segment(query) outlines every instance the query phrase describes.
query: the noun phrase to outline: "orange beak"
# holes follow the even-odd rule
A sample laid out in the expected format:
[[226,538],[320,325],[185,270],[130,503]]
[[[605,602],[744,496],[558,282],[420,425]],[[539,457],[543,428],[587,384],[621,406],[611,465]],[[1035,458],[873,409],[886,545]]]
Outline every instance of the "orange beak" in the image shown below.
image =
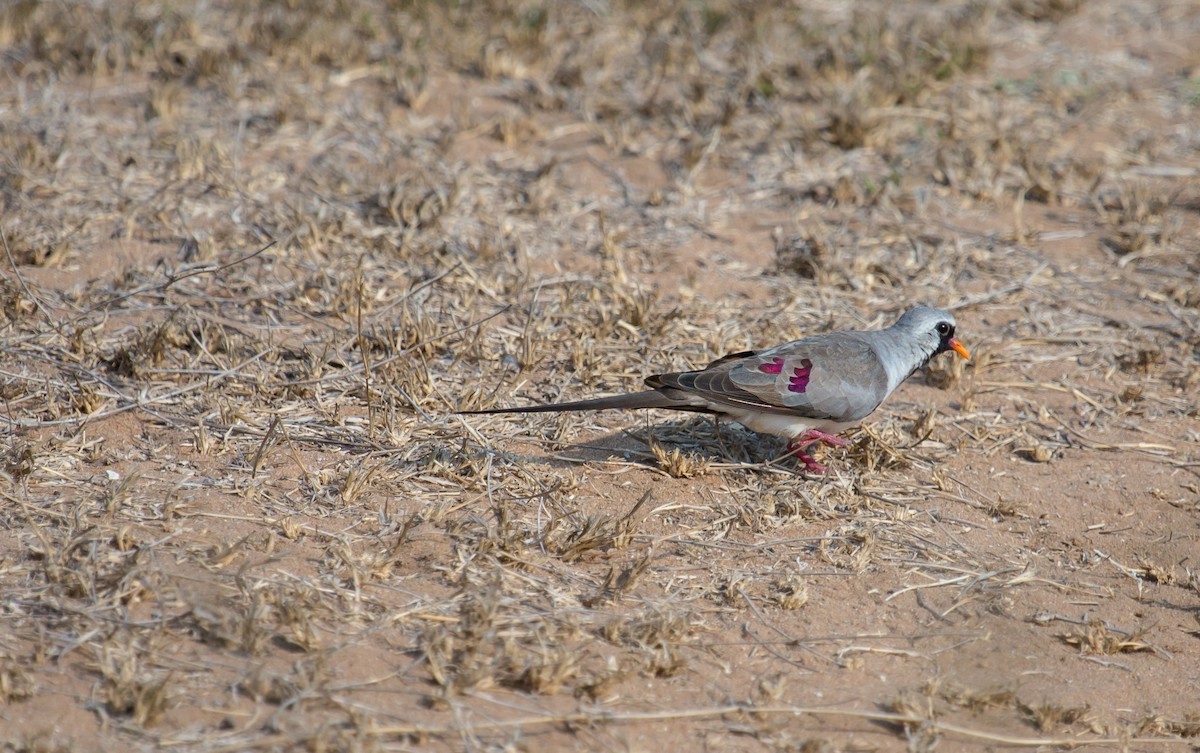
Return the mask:
[[955,338],[950,340],[950,347],[963,358],[969,361],[971,357],[968,350],[960,341]]

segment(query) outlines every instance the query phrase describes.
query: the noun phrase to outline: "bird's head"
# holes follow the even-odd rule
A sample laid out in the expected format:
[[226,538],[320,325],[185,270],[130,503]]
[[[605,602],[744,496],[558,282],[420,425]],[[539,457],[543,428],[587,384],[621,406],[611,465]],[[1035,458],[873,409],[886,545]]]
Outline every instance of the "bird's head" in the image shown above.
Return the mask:
[[970,360],[969,350],[955,337],[956,321],[951,313],[942,309],[920,306],[906,311],[893,327],[903,331],[917,342],[920,351],[927,354],[926,361],[939,354],[952,350],[965,359]]

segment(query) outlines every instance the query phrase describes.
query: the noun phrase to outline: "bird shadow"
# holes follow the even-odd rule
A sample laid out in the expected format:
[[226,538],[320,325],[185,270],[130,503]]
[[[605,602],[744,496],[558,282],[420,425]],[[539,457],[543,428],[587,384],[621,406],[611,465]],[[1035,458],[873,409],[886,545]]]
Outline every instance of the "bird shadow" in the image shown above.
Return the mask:
[[659,470],[666,470],[667,458],[675,451],[697,463],[758,470],[774,467],[779,470],[796,471],[794,465],[787,462],[788,455],[782,441],[760,435],[733,423],[703,416],[657,422],[645,421],[629,428],[610,432],[586,441],[568,443],[540,455],[504,452],[499,454],[520,458],[526,462],[542,462],[556,468],[573,467],[586,462],[605,462],[617,456],[624,462]]

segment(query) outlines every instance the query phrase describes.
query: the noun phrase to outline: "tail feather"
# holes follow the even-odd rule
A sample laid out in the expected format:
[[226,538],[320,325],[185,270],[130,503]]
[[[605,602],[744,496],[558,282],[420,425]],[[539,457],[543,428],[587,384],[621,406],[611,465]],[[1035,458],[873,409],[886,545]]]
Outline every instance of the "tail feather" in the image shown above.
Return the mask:
[[458,414],[534,413],[541,412],[584,411],[612,409],[665,408],[687,410],[697,409],[668,397],[658,390],[649,390],[641,392],[570,402],[496,409],[457,411]]

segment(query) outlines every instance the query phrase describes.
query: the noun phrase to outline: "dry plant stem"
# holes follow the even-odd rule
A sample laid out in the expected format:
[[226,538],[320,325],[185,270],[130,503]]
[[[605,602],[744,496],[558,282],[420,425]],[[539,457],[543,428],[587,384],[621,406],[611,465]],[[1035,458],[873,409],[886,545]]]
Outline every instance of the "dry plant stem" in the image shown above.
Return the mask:
[[127,401],[125,405],[84,416],[42,421],[15,421],[13,425],[25,427],[49,427],[83,423],[113,416],[136,409],[147,410],[154,405],[169,405],[176,399],[212,386],[224,380],[231,378],[255,363],[275,349],[273,347],[262,351],[239,363],[203,381],[170,391],[147,400],[120,395],[121,399]]
[[27,284],[13,256],[4,228],[0,225],[0,240],[3,244],[6,256],[14,275],[25,294],[35,305],[55,330],[62,334],[62,330],[52,313],[43,305],[39,297],[34,294]]
[[365,282],[360,268],[357,274],[354,287],[356,299],[356,315],[355,320],[358,345],[362,359],[364,379],[363,385],[368,417],[368,436],[372,439],[376,437],[375,422],[376,409],[371,390],[371,374],[370,345],[366,340],[363,328],[363,311],[365,304]]
[[251,478],[255,478],[265,457],[267,451],[273,443],[273,439],[276,432],[280,425],[280,419],[278,415],[272,416],[272,418],[267,430],[263,436],[251,465]]
[[[815,707],[783,706],[728,705],[719,707],[657,711],[653,712],[580,713],[542,716],[472,724],[477,729],[509,729],[561,724],[638,723],[679,719],[701,719],[736,714],[803,716],[826,716],[865,719],[903,725],[925,726],[931,732],[983,741],[1006,747],[1041,747],[1074,748],[1081,745],[1138,744],[1175,746],[1188,744],[1186,740],[1175,738],[1147,737],[1093,737],[1049,738],[1008,736],[916,716],[904,714]],[[456,727],[430,728],[417,725],[386,725],[371,730],[376,736],[441,735],[454,733]]]
[[88,308],[67,323],[74,324],[96,312],[107,309],[114,304],[151,292],[161,292],[181,281],[203,275],[215,274],[238,266],[259,256],[275,245],[276,241],[272,240],[256,250],[228,262],[217,265],[211,265],[184,273],[175,275],[169,275],[166,282],[145,286],[121,295],[107,299]]

